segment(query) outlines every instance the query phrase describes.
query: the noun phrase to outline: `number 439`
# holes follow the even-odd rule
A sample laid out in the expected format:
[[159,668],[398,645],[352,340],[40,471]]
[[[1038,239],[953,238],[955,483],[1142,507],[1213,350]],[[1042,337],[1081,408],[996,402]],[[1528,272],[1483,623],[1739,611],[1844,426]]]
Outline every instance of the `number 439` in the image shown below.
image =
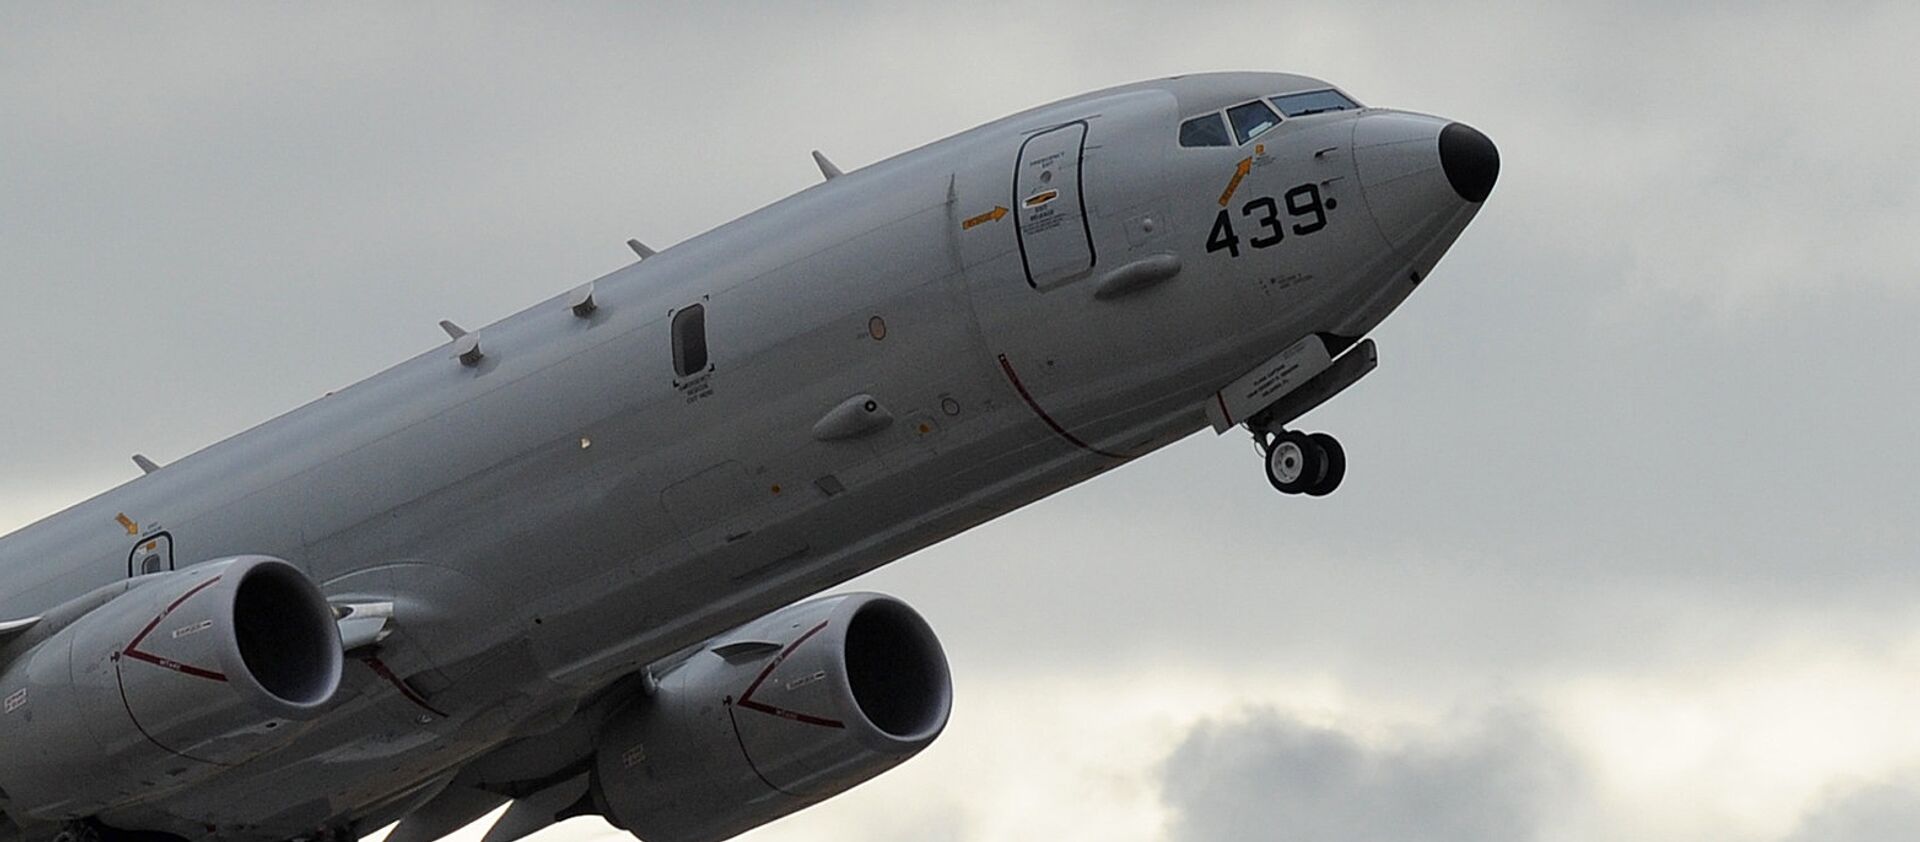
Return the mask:
[[[1337,201],[1329,197],[1323,201],[1318,185],[1307,182],[1284,193],[1280,204],[1273,197],[1257,197],[1245,203],[1240,210],[1240,216],[1253,220],[1263,233],[1248,239],[1247,244],[1255,249],[1263,249],[1282,243],[1286,235],[1285,228],[1290,227],[1294,235],[1308,235],[1324,229],[1327,224],[1327,211],[1334,209]],[[1217,215],[1206,244],[1207,253],[1226,250],[1232,258],[1241,256],[1240,237],[1235,231],[1229,210],[1224,208]],[[1283,225],[1278,212],[1283,202],[1290,218],[1311,217],[1311,221]]]

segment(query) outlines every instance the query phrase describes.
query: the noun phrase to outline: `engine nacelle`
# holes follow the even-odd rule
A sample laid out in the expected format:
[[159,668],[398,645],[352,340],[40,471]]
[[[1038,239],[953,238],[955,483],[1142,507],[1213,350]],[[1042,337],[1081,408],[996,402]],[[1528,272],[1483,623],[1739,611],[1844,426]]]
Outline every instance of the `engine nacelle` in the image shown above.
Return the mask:
[[0,676],[0,782],[17,813],[44,819],[76,818],[192,783],[292,740],[302,720],[316,716],[331,700],[342,679],[343,657],[337,625],[328,602],[312,581],[290,563],[260,555],[220,560],[135,582],[126,593],[87,613],[16,659]]
[[933,741],[946,726],[952,705],[950,675],[944,653],[927,623],[903,602],[873,593],[830,597],[790,607],[720,637],[661,677],[656,692],[610,720],[601,736],[594,764],[592,798],[606,819],[647,842],[717,842],[848,790],[913,756]]

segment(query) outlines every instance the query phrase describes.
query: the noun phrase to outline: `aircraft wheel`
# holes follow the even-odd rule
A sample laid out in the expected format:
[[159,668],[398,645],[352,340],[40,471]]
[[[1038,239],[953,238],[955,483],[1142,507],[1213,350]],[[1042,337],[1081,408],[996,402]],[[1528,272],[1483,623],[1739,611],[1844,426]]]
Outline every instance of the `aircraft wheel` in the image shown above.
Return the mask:
[[1302,494],[1323,481],[1326,474],[1327,461],[1323,451],[1312,443],[1308,436],[1297,432],[1288,431],[1277,434],[1267,453],[1266,466],[1269,483],[1282,494]]
[[1323,433],[1316,433],[1307,437],[1310,448],[1319,451],[1324,467],[1324,472],[1319,481],[1304,491],[1310,496],[1320,497],[1330,494],[1340,486],[1346,470],[1346,459],[1342,445],[1333,436]]

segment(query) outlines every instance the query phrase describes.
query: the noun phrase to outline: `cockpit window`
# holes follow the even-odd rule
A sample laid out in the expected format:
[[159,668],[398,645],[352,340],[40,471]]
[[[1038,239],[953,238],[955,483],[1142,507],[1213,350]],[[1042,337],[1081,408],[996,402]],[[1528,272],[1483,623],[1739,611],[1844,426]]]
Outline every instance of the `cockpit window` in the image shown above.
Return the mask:
[[1223,120],[1219,113],[1214,113],[1191,119],[1181,123],[1179,141],[1181,147],[1207,147],[1232,145]]
[[1360,106],[1342,93],[1334,90],[1321,90],[1276,96],[1272,98],[1274,104],[1288,117],[1296,117],[1326,112],[1356,109]]
[[1236,134],[1239,143],[1245,143],[1279,124],[1281,118],[1261,100],[1229,108],[1227,114]]

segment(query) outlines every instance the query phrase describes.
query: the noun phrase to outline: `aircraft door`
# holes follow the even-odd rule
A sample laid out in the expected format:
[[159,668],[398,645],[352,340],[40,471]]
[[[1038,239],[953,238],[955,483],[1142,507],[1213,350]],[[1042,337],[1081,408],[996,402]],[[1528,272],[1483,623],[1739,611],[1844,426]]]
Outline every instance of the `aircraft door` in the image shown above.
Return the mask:
[[1016,233],[1027,283],[1037,289],[1046,289],[1073,279],[1091,270],[1096,262],[1082,182],[1082,166],[1088,128],[1086,121],[1077,121],[1028,137],[1019,149],[1012,200],[1016,219]]
[[1030,127],[977,158],[974,166],[956,175],[958,246],[966,267],[970,297],[992,367],[1005,379],[1009,391],[1034,417],[1035,428],[1087,450],[1111,454],[1136,452],[1141,393],[1161,387],[1142,378],[1162,377],[1209,327],[1198,315],[1213,312],[1220,290],[1196,283],[1162,283],[1148,293],[1108,300],[1095,297],[1094,277],[1132,263],[1178,252],[1168,216],[1167,158],[1177,139],[1178,105],[1170,93],[1143,89],[1081,104],[1079,113]]
[[128,576],[131,577],[171,571],[175,569],[172,542],[172,536],[166,532],[160,532],[141,539],[130,552],[128,560]]

